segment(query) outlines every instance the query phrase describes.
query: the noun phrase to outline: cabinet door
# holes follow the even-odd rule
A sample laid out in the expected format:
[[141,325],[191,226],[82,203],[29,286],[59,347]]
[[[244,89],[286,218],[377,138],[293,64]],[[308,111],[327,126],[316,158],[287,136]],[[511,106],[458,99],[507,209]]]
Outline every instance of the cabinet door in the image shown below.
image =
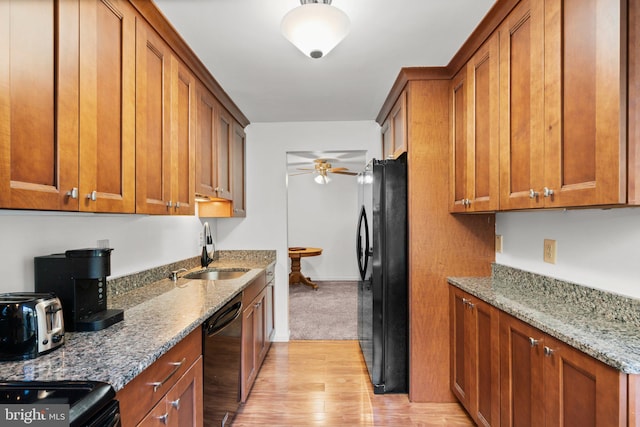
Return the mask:
[[263,361],[269,348],[267,344],[266,323],[266,287],[256,299],[254,305],[255,314],[254,315],[254,332],[255,336],[254,347],[255,348],[254,352],[256,359],[255,365],[259,368]]
[[471,95],[467,105],[469,109],[468,120],[467,178],[467,190],[469,201],[467,205],[468,210],[475,212],[497,210],[499,205],[499,72],[498,36],[491,36],[471,59],[467,65],[468,81],[468,88]]
[[154,30],[138,18],[136,26],[136,191],[136,213],[165,214],[170,213],[171,190],[170,175],[171,165],[170,104],[171,86],[170,88],[171,60],[170,50]]
[[257,374],[256,358],[254,345],[256,338],[254,326],[255,322],[255,312],[253,306],[249,305],[243,312],[242,329],[242,353],[241,376],[241,402],[245,403],[249,394],[252,385]]
[[500,425],[500,377],[499,310],[475,298],[471,298],[470,307],[473,318],[474,329],[472,335],[471,353],[472,359],[472,377],[475,378],[472,408],[474,408],[473,417],[477,424],[486,427]]
[[467,70],[465,66],[452,80],[450,92],[451,92],[451,106],[450,117],[452,156],[450,174],[450,191],[451,195],[450,208],[450,212],[466,212],[468,200],[467,189],[468,181],[467,177],[468,169],[468,137],[467,114],[468,109],[467,98]]
[[543,368],[542,361],[543,334],[536,329],[504,313],[500,313],[500,335],[501,421],[501,425],[508,427],[517,426],[534,427],[544,425],[543,382]]
[[231,159],[231,149],[233,129],[233,123],[230,115],[221,106],[217,112],[217,123],[218,127],[217,138],[217,162],[216,166],[217,172],[217,180],[216,193],[218,198],[232,200],[231,187],[232,180],[230,163]]
[[393,145],[392,157],[396,158],[407,151],[407,93],[405,89],[401,94],[399,98],[390,113],[390,118],[392,123]]
[[80,2],[80,176],[79,186],[80,210],[106,212],[133,213],[135,209],[135,14],[128,2],[117,0],[103,0],[94,2],[84,1]]
[[626,29],[626,2],[618,0],[553,0],[545,2],[546,25],[545,30],[545,91],[546,107],[545,126],[546,130],[545,177],[544,186],[555,192],[544,200],[547,206],[578,206],[626,203]]
[[202,357],[200,357],[166,395],[167,409],[169,420],[169,425],[177,427],[191,426],[196,427],[203,425],[203,366]]
[[267,345],[270,345],[270,343],[273,339],[274,329],[275,310],[274,303],[274,283],[273,279],[267,284],[266,291],[265,307],[266,315],[266,333]]
[[381,129],[382,151],[382,159],[388,158],[388,157],[392,156],[393,152],[393,139],[392,132],[391,121],[388,117],[382,125]]
[[68,196],[78,185],[78,88],[79,25],[77,1],[14,1],[0,1],[0,207],[24,209],[78,210],[78,200]]
[[171,101],[171,167],[170,171],[171,193],[170,205],[174,214],[183,214],[192,215],[195,211],[195,149],[196,99],[195,78],[188,68],[175,57],[171,58],[171,90],[172,94]]
[[471,392],[473,387],[471,363],[472,337],[472,330],[471,319],[468,308],[468,299],[466,293],[454,287],[450,287],[451,327],[451,387],[453,392],[469,413],[473,414],[476,410],[472,406]]
[[544,352],[545,404],[546,426],[569,426],[574,425],[583,427],[596,426],[603,427],[624,425],[626,418],[626,392],[627,382],[626,375],[555,339],[549,337],[545,339]]
[[207,89],[200,85],[197,92],[197,137],[196,148],[197,152],[196,159],[196,193],[210,197],[217,197],[215,190],[217,183],[217,173],[216,160],[217,156],[216,147],[216,102],[213,96]]
[[499,29],[500,50],[500,209],[509,209],[532,208],[541,206],[541,195],[536,196],[534,188],[542,188],[544,169],[543,161],[544,151],[544,83],[543,79],[544,73],[544,2],[536,0],[522,0],[505,19]]
[[231,185],[233,204],[233,217],[246,217],[245,198],[245,154],[246,136],[244,130],[241,125],[234,121],[233,126],[233,133],[231,151],[231,164],[232,186]]
[[169,423],[167,403],[165,399],[163,399],[157,403],[147,415],[136,426],[143,427],[165,427],[169,425]]

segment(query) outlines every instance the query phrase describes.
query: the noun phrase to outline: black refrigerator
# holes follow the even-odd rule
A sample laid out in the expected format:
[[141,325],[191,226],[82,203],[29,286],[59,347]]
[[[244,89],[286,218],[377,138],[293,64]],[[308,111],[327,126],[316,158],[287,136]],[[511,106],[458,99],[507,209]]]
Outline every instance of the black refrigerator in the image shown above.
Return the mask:
[[408,233],[407,218],[407,172],[406,153],[394,160],[372,160],[358,177],[360,211],[357,229],[356,248],[360,278],[358,290],[358,338],[375,394],[408,392],[408,286],[407,237]]

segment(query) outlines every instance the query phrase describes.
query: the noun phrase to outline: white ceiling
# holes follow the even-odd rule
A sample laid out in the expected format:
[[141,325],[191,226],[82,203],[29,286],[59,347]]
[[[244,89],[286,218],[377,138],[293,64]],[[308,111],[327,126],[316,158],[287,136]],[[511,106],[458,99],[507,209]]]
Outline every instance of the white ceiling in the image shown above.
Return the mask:
[[299,0],[155,0],[156,4],[251,122],[269,122],[374,120],[401,68],[412,66],[441,66],[447,64],[493,4],[495,0],[333,0],[332,5],[345,11],[351,20],[351,30],[346,39],[322,59],[311,59],[302,54],[280,34],[280,22],[285,13],[301,4]]

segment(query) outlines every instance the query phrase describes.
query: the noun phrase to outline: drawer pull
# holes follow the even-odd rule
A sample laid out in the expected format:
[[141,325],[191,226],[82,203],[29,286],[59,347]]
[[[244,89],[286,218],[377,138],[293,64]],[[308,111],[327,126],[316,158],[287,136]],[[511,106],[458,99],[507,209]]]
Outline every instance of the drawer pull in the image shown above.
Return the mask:
[[547,357],[551,357],[553,355],[554,351],[554,350],[546,346],[544,348],[544,355]]
[[166,413],[161,416],[157,417],[157,418],[162,424],[167,425],[168,417],[168,413]]
[[149,384],[154,386],[154,392],[155,392],[165,384],[180,368],[186,361],[186,358],[184,358],[179,362],[174,362],[170,363],[170,365],[174,365],[174,369],[169,373],[165,379],[160,382],[155,382]]
[[537,340],[531,337],[529,337],[529,341],[530,345],[532,348],[537,346],[539,344],[539,340]]
[[177,410],[181,409],[180,408],[180,398],[179,398],[175,400],[171,402],[170,401],[171,406]]

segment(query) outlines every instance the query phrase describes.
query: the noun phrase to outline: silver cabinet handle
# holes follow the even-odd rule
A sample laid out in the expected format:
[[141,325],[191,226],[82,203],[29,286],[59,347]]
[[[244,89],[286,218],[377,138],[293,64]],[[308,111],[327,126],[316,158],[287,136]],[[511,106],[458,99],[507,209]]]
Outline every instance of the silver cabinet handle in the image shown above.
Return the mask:
[[170,405],[177,410],[181,409],[180,408],[180,398],[179,398],[175,400],[171,402],[170,401]]
[[180,207],[180,202],[178,202],[180,201],[176,202],[175,207],[177,209],[181,208]]
[[92,201],[96,201],[97,199],[97,191],[95,190],[88,194],[87,194],[86,198]]
[[73,187],[71,190],[66,193],[66,197],[67,196],[73,199],[77,199],[78,197],[78,189],[77,187]]
[[529,197],[532,199],[537,198],[539,196],[539,192],[537,192],[532,189],[530,189],[529,193]]
[[173,207],[173,202],[170,200],[169,200],[166,205],[169,208]]
[[535,347],[539,344],[539,340],[537,340],[531,337],[529,337],[529,342],[531,347]]
[[162,424],[167,425],[168,417],[168,413],[166,413],[161,416],[157,417],[157,418]]
[[463,297],[462,300],[464,305],[468,307],[469,309],[473,309],[475,307],[475,303],[474,305],[471,300],[468,299]]
[[545,198],[548,197],[553,196],[554,194],[554,190],[547,188],[549,187],[544,187],[543,194]]
[[154,386],[154,392],[155,392],[165,384],[180,368],[186,361],[186,358],[184,358],[179,362],[173,362],[169,364],[174,366],[174,369],[169,373],[165,379],[159,382],[153,382],[149,384]]
[[547,357],[553,356],[554,350],[546,346],[544,346],[544,355]]

